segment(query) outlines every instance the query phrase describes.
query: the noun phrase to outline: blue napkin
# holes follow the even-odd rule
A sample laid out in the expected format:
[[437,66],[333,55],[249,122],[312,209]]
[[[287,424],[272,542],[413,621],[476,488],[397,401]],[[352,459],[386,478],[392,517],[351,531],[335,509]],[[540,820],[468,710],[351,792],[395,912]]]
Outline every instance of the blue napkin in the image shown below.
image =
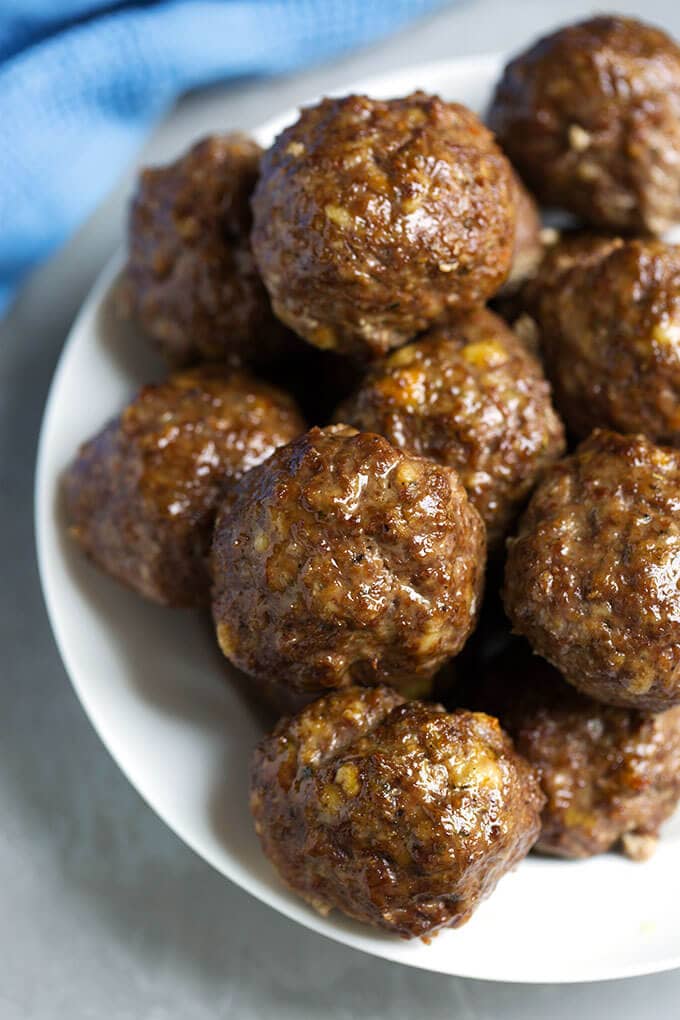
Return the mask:
[[363,45],[405,25],[409,20],[441,6],[444,0],[230,0],[121,3],[85,0],[0,0],[0,312],[7,303],[23,274],[68,235],[105,195],[152,125],[181,92],[227,77],[281,73],[315,63],[356,46]]

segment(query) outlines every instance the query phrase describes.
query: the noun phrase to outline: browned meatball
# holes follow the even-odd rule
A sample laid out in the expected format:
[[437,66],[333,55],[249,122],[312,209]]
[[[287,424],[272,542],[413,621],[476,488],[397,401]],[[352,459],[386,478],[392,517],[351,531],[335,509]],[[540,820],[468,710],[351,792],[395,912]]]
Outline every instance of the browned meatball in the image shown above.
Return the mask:
[[488,132],[468,109],[419,92],[402,99],[382,101],[359,96],[323,100],[319,105],[303,110],[298,121],[283,132],[263,158],[262,173],[253,198],[254,221],[253,248],[277,315],[295,331],[317,346],[362,356],[376,355],[398,346],[454,309],[481,305],[506,279],[511,265],[515,220],[515,206],[511,168]]
[[224,360],[262,363],[277,357],[293,342],[271,311],[270,302],[255,265],[249,238],[251,223],[250,198],[259,172],[260,146],[243,135],[206,137],[172,164],[142,171],[131,207],[128,234],[128,260],[119,297],[123,313],[136,318],[173,364],[181,365],[200,360]]
[[513,184],[516,214],[516,218],[513,251],[510,274],[498,294],[505,295],[514,293],[522,283],[534,275],[543,256],[544,246],[544,233],[538,208],[533,198],[524,186],[517,174],[513,171]]
[[653,711],[664,710],[680,701],[680,452],[655,446],[643,436],[625,436],[598,430],[571,456],[549,468],[522,518],[517,537],[509,541],[504,590],[504,605],[516,631],[528,638],[534,650],[552,662],[575,687],[605,703]]
[[309,431],[243,477],[217,519],[213,546],[214,616],[220,647],[235,666],[257,677],[274,677],[296,689],[317,691],[348,684],[389,682],[411,694],[427,691],[431,677],[444,660],[458,652],[475,623],[484,566],[484,528],[454,470],[397,450],[381,437],[337,426]]
[[102,569],[149,599],[168,606],[199,606],[209,601],[208,555],[216,506],[238,477],[304,430],[304,423],[291,397],[242,373],[207,365],[170,376],[162,385],[146,386],[124,412],[81,448],[66,477],[66,500],[71,533],[90,558]]
[[665,33],[632,19],[608,16],[566,27],[540,40],[506,66],[489,112],[489,124],[513,163],[542,202],[566,209],[594,225],[620,230],[663,232],[680,218],[680,49]]
[[655,714],[604,705],[574,690],[546,660],[532,654],[525,643],[514,640],[462,686],[469,694],[458,703],[495,715],[513,739],[517,751],[537,769],[547,801],[542,812],[542,830],[535,849],[565,857],[580,858],[602,853],[618,845],[628,856],[643,860],[653,852],[661,824],[672,814],[680,797],[680,706]]
[[487,527],[489,547],[497,549],[542,470],[565,450],[563,428],[551,405],[549,388],[539,363],[501,319],[485,309],[478,309],[430,332],[376,364],[361,383],[356,393],[337,410],[336,417],[362,430],[378,432],[396,446],[455,468]]
[[643,432],[657,441],[675,445],[680,443],[680,247],[653,240],[628,240],[584,234],[571,237],[549,249],[534,279],[528,282],[517,300],[526,313],[520,329],[534,322],[547,373],[553,385],[556,405],[570,430],[577,436],[587,436],[594,427],[608,427],[624,432]]
[[440,928],[462,925],[505,873],[525,856],[537,837],[543,797],[532,769],[517,754],[495,718],[462,710],[449,715],[439,705],[414,702],[403,704],[400,695],[387,688],[366,689],[353,687],[327,695],[293,718],[284,718],[256,750],[252,769],[251,807],[263,848],[287,884],[324,915],[335,907],[353,917],[404,937],[427,936]]

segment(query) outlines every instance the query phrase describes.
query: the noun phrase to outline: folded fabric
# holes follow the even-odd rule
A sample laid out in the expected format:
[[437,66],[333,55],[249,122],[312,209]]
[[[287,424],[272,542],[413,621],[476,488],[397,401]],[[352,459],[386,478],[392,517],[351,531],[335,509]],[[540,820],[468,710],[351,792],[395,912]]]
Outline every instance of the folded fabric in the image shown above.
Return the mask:
[[152,125],[181,92],[228,77],[282,73],[306,66],[374,40],[441,6],[446,0],[227,0],[127,4],[81,0],[24,0],[20,3],[0,4],[0,312],[26,270],[72,232],[109,189]]

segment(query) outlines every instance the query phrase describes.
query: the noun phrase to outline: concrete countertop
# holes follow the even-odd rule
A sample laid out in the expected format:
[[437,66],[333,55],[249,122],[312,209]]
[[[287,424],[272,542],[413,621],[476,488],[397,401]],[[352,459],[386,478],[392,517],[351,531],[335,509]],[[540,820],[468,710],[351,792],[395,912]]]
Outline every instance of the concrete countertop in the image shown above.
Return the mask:
[[[132,168],[109,199],[55,258],[35,274],[0,328],[0,533],[2,572],[0,627],[2,702],[0,713],[0,882],[0,1019],[14,1020],[177,1020],[345,1018],[409,1020],[415,1016],[467,1020],[597,1017],[612,1014],[624,1020],[677,1016],[680,993],[680,972],[620,982],[564,987],[502,985],[448,978],[398,967],[341,947],[293,924],[232,886],[178,841],[128,784],[97,739],[70,686],[51,636],[38,583],[32,533],[32,486],[37,435],[50,378],[70,324],[96,273],[119,241]],[[547,0],[465,0],[380,46],[304,75],[229,89],[220,88],[185,99],[151,137],[139,160],[162,160],[198,134],[212,129],[247,128],[323,90],[409,63],[520,47],[547,27],[594,11],[590,3]],[[644,5],[617,0],[617,9],[646,17],[680,36],[680,6],[676,0],[650,0]]]

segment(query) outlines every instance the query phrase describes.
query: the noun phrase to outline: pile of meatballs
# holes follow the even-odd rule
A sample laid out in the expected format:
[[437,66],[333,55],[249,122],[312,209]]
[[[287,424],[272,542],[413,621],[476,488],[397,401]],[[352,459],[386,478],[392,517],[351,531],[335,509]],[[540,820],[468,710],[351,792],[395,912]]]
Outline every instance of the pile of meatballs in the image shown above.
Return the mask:
[[[599,17],[544,38],[507,64],[483,123],[466,107],[420,92],[386,102],[355,94],[306,107],[265,153],[245,135],[207,137],[170,165],[143,171],[131,205],[127,264],[118,287],[117,308],[161,349],[171,368],[165,381],[147,387],[79,451],[64,480],[70,534],[93,563],[145,598],[169,607],[210,608],[220,649],[278,721],[254,752],[249,803],[262,848],[286,884],[324,915],[334,909],[405,938],[462,924],[529,851],[580,859],[618,847],[634,860],[646,859],[680,796],[680,250],[660,237],[680,219],[680,48],[663,32],[627,18]],[[568,229],[545,228],[539,206],[571,215]]]

